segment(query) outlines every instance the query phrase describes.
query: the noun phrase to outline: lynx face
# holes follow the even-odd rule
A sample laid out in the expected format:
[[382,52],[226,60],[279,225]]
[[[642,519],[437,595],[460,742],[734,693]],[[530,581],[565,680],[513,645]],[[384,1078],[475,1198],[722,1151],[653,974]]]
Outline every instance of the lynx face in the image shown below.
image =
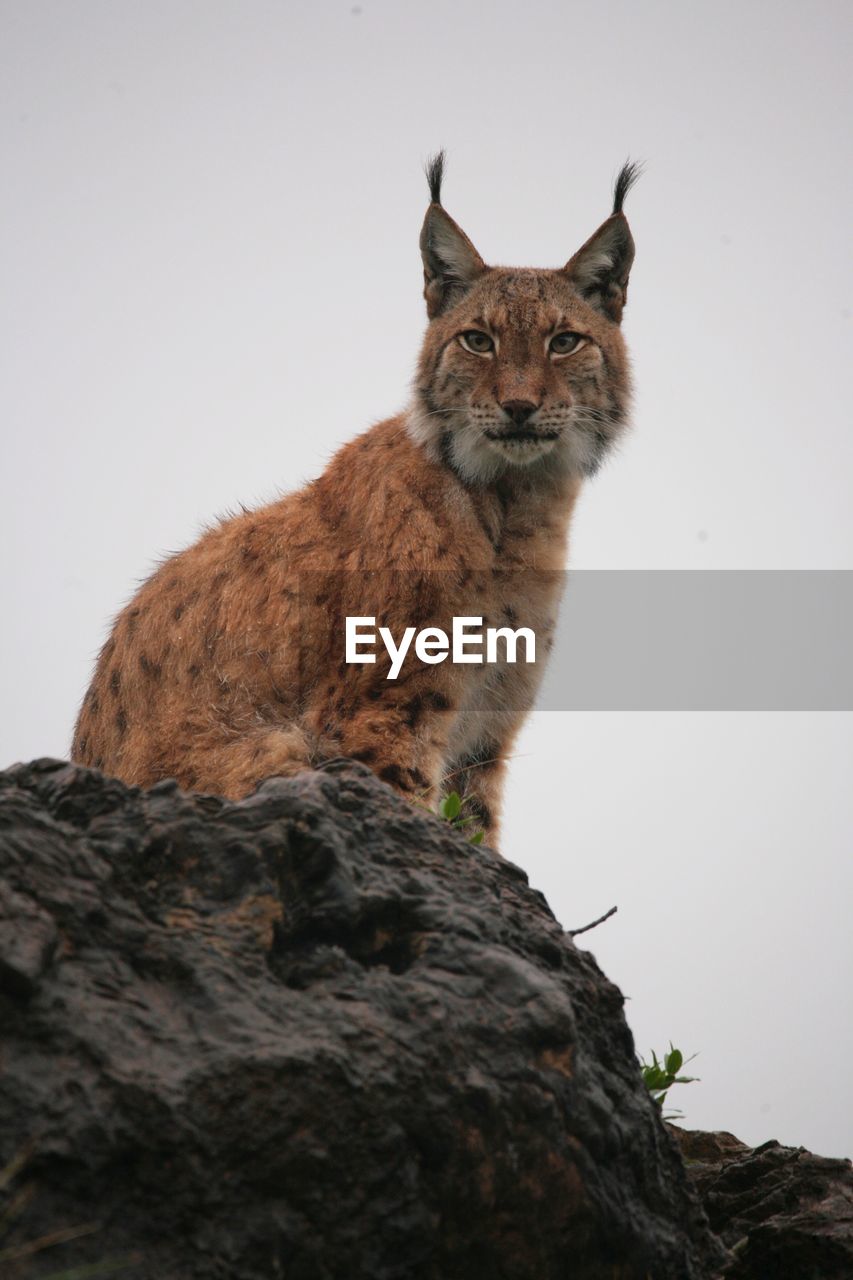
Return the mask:
[[626,424],[630,393],[629,360],[619,326],[633,257],[633,241],[621,208],[624,195],[637,175],[633,167],[624,168],[617,183],[614,213],[564,268],[553,270],[489,268],[439,202],[442,156],[428,170],[433,196],[421,237],[427,306],[431,320],[420,358],[409,428],[416,439],[470,482],[487,483],[514,469],[592,475]]

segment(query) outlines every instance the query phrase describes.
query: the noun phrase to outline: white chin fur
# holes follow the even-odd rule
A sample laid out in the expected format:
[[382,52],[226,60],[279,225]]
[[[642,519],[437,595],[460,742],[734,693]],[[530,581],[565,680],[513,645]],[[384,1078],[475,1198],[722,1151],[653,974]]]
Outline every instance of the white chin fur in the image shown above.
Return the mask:
[[580,475],[590,475],[598,469],[601,459],[595,436],[581,426],[568,425],[558,438],[538,441],[501,441],[488,438],[480,428],[456,412],[448,416],[430,413],[415,403],[406,411],[406,424],[410,435],[436,461],[442,461],[441,435],[449,429],[449,461],[465,481],[482,484],[491,482],[512,469],[532,468],[541,463],[543,472],[574,473]]
[[512,466],[526,466],[544,457],[559,447],[561,439],[555,438],[536,440],[496,440],[484,436],[484,443],[490,448],[498,452]]

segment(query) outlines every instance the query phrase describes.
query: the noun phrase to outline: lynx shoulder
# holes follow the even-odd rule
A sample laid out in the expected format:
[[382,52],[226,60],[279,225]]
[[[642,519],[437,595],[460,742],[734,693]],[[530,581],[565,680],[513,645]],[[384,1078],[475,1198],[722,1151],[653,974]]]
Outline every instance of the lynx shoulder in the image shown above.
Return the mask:
[[[117,617],[80,710],[71,757],[143,787],[170,776],[187,789],[241,798],[269,776],[291,774],[339,756],[359,758],[402,794],[430,805],[454,789],[494,847],[507,757],[536,694],[543,663],[438,661],[429,654],[429,634],[472,616],[498,632],[521,625],[535,634],[540,656],[549,646],[559,601],[571,514],[583,480],[594,473],[626,425],[630,393],[628,361],[620,326],[634,250],[622,203],[638,172],[627,164],[618,176],[612,214],[561,269],[490,268],[441,203],[443,154],[427,167],[431,198],[420,236],[428,320],[409,408],[344,445],[318,480],[277,502],[224,521],[160,566]],[[389,680],[389,659],[346,661],[346,619],[371,618],[390,635],[426,635]]]

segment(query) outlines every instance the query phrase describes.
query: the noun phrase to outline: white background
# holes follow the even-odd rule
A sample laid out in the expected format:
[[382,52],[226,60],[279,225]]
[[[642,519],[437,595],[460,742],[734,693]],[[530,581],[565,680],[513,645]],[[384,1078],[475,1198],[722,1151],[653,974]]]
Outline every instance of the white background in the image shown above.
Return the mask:
[[[634,434],[583,496],[574,526],[572,565],[585,568],[851,568],[851,88],[852,7],[838,3],[526,0],[331,3],[200,0],[19,1],[0,5],[0,93],[2,97],[2,545],[4,550],[0,762],[67,753],[74,716],[110,619],[161,555],[186,545],[215,514],[266,500],[320,472],[335,446],[403,405],[425,321],[417,240],[427,194],[420,165],[441,144],[450,150],[444,201],[490,263],[560,265],[609,212],[610,180],[627,154],[648,162],[627,208],[639,249],[626,319],[638,386]],[[638,1047],[697,1049],[700,1082],[672,1094],[691,1126],[728,1128],[750,1143],[774,1137],[828,1154],[851,1154],[851,717],[847,714],[539,714],[522,735],[508,795],[505,853],[526,868],[566,928],[580,925],[616,902],[620,913],[585,940],[626,995]]]

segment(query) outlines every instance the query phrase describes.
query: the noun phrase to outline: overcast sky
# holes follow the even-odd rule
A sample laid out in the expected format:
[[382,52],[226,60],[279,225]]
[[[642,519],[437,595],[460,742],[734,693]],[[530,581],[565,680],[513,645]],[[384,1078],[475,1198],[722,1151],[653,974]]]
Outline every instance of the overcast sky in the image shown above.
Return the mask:
[[[703,2],[433,0],[429,3],[225,0],[9,0],[1,5],[3,460],[0,476],[4,558],[0,762],[67,753],[74,716],[111,618],[162,555],[187,545],[216,513],[268,500],[318,474],[338,444],[404,405],[425,321],[417,240],[427,196],[421,162],[441,144],[450,151],[444,201],[489,263],[561,265],[608,213],[612,177],[627,154],[648,164],[627,208],[638,249],[625,325],[638,382],[634,431],[618,455],[584,493],[575,519],[571,561],[576,568],[853,569],[853,503],[850,77],[853,10],[846,0]],[[541,713],[523,732],[509,787],[504,853],[525,867],[566,928],[579,926],[617,902],[620,912],[586,941],[625,995],[638,1046],[698,1051],[697,1083],[672,1096],[692,1127],[727,1128],[753,1144],[771,1137],[839,1156],[853,1151],[850,909],[853,729],[850,713]]]

